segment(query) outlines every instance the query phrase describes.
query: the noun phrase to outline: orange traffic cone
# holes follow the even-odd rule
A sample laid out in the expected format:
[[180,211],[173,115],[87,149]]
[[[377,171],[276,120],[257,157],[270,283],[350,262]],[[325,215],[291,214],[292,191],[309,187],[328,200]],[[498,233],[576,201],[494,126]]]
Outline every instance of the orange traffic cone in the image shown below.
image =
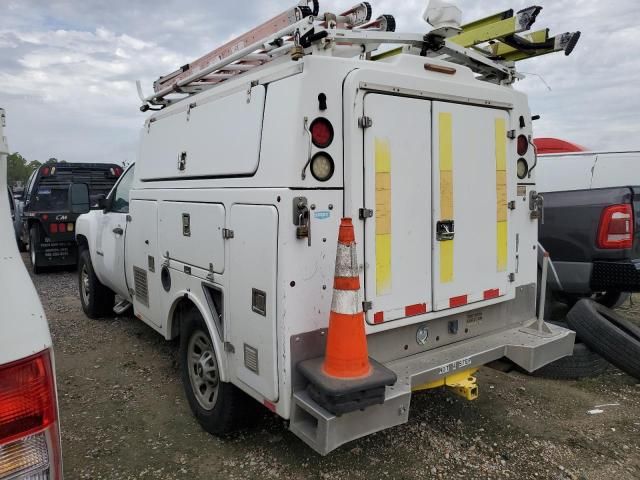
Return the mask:
[[369,362],[364,324],[364,315],[359,298],[360,283],[355,238],[352,222],[351,218],[342,218],[339,230],[334,285],[323,371],[327,375],[340,378],[353,378],[366,376],[370,374],[372,370]]
[[368,356],[367,341],[365,331],[365,320],[359,297],[360,286],[354,229],[350,218],[343,218],[339,230],[334,286],[325,353],[324,357],[309,358],[298,363],[297,368],[308,381],[307,391],[311,399],[328,411],[336,415],[340,415],[359,410],[385,402],[385,388],[397,382],[397,374]]

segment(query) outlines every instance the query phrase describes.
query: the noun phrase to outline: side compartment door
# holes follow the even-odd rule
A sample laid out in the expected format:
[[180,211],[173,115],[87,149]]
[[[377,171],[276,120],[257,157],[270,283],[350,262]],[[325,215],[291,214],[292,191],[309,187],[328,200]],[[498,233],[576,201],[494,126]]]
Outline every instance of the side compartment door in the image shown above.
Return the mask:
[[271,401],[278,401],[278,384],[276,322],[276,286],[278,243],[278,212],[274,206],[248,205],[235,204],[230,209],[230,227],[234,233],[234,238],[229,241],[230,256],[229,261],[230,291],[226,329],[228,333],[228,339],[234,347],[235,352],[232,356],[231,365],[237,379],[252,388]]
[[365,220],[365,299],[373,304],[366,316],[367,323],[376,324],[425,313],[432,310],[431,287],[431,101],[379,94],[369,94],[365,96],[364,113],[372,119],[372,126],[364,130],[364,205],[373,211],[373,217]]
[[135,166],[131,166],[124,174],[109,195],[110,208],[99,216],[96,246],[96,258],[92,260],[96,269],[96,272],[102,283],[126,298],[129,296],[125,274],[124,252],[127,223],[127,216],[129,212],[129,199],[134,173]]
[[134,290],[133,302],[136,313],[141,314],[144,320],[158,326],[162,326],[162,306],[160,300],[161,287],[160,274],[162,267],[158,249],[158,205],[156,201],[144,200],[131,200],[130,205],[131,222],[127,225],[125,263],[127,282]]
[[433,235],[434,253],[433,266],[434,302],[435,310],[443,310],[509,295],[512,291],[508,280],[509,268],[512,261],[509,251],[508,177],[515,174],[510,167],[507,137],[509,118],[505,111],[495,109],[439,102],[433,102],[433,194],[434,204]]

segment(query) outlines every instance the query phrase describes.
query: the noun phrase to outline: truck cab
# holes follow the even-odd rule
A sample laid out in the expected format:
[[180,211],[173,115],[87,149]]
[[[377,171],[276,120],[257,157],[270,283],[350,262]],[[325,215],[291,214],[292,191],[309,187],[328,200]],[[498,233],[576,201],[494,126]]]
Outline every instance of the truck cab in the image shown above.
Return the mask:
[[[0,251],[0,301],[3,311],[0,317],[0,478],[8,479],[46,478],[54,480],[62,480],[62,465],[54,357],[48,323],[37,293],[22,260],[15,241],[14,231],[11,227],[11,209],[6,195],[0,195]],[[8,147],[4,136],[5,110],[0,108],[0,189],[7,189],[7,163]]]

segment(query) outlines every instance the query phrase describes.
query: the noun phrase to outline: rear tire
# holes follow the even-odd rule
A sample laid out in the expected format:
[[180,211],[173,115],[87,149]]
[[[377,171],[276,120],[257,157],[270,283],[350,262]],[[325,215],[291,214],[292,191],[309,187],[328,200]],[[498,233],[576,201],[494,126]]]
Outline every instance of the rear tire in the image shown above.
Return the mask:
[[610,291],[599,294],[594,295],[593,299],[600,304],[612,309],[618,308],[620,306],[628,300],[631,294],[627,292]]
[[238,428],[242,424],[241,420],[253,406],[248,403],[252,400],[231,383],[220,381],[219,367],[210,335],[202,317],[196,309],[190,309],[185,314],[181,323],[180,348],[180,363],[181,377],[188,402],[194,415],[204,430],[217,436],[225,436]]
[[576,303],[567,316],[568,324],[577,334],[587,346],[599,354],[615,366],[634,377],[640,379],[640,327],[628,321],[606,307],[588,299],[584,299]]
[[81,252],[78,265],[78,281],[81,304],[84,312],[89,318],[95,319],[112,315],[115,298],[114,292],[100,282],[94,271],[91,260],[89,250],[86,249]]
[[20,253],[25,252],[27,251],[27,247],[25,243],[21,240],[20,236],[16,234],[16,240],[19,251]]
[[38,224],[34,224],[30,229],[29,244],[29,249],[30,255],[29,255],[31,266],[32,271],[34,274],[38,274],[42,272],[42,267],[38,265],[37,260],[37,252],[40,248],[40,232]]
[[612,367],[606,360],[596,353],[588,348],[584,343],[575,342],[572,356],[564,357],[545,366],[533,372],[532,375],[538,377],[560,380],[575,380],[585,378],[591,378],[603,375],[609,371]]

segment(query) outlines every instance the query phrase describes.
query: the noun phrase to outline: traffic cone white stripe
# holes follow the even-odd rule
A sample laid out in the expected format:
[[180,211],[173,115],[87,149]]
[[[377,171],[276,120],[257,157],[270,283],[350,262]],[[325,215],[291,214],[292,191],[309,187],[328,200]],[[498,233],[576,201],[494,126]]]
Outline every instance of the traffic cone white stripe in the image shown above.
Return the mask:
[[359,291],[355,290],[340,290],[334,289],[332,300],[332,305],[331,310],[335,313],[349,315],[354,315],[362,312],[362,307],[360,301]]
[[350,246],[345,245],[338,243],[336,258],[335,277],[355,277],[359,276],[358,268],[357,255],[355,244]]

